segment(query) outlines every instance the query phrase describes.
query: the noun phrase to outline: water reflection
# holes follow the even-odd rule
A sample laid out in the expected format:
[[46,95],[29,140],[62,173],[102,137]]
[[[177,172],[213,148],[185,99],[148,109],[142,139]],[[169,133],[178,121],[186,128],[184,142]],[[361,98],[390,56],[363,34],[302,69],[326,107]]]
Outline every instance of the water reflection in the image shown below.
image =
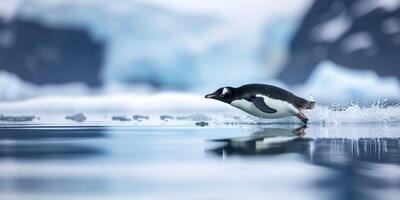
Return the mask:
[[302,128],[296,129],[274,128],[266,128],[245,137],[237,137],[212,140],[212,142],[222,143],[216,148],[207,149],[207,152],[217,155],[223,158],[232,156],[265,158],[275,155],[296,154],[301,156],[305,161],[315,165],[324,166],[333,170],[337,175],[316,184],[316,188],[327,188],[334,194],[332,199],[376,199],[383,194],[390,198],[400,191],[399,182],[390,180],[390,177],[398,177],[399,173],[391,173],[389,169],[393,166],[397,168],[400,163],[400,138],[396,137],[368,138],[360,138],[356,139],[344,138],[312,138],[305,135],[306,131]]
[[17,159],[48,159],[52,158],[56,159],[73,158],[80,158],[90,156],[97,156],[105,153],[104,149],[85,143],[85,139],[101,138],[106,136],[103,132],[102,128],[96,128],[76,129],[72,128],[68,129],[64,128],[60,129],[56,127],[50,128],[36,128],[30,127],[28,128],[0,128],[0,159],[8,158]]
[[0,191],[15,191],[21,193],[65,193],[72,192],[75,194],[89,194],[95,192],[99,194],[102,193],[106,193],[109,187],[109,180],[102,177],[85,177],[67,176],[51,177],[43,176],[45,177],[29,176],[16,176],[18,177],[6,178],[0,178]]
[[89,138],[97,138],[106,136],[102,127],[82,128],[78,128],[72,127],[68,128],[64,127],[43,127],[37,128],[32,127],[20,128],[0,128],[0,141],[5,140],[32,140],[55,139],[69,139],[74,138],[78,139]]
[[220,156],[228,156],[232,155],[243,156],[263,156],[296,153],[301,155],[310,162],[315,164],[336,167],[359,161],[383,163],[400,163],[400,138],[361,138],[357,139],[341,138],[309,138],[305,136],[305,127],[295,129],[281,128],[265,128],[250,135],[245,137],[238,137],[210,140],[213,142],[218,142],[222,144],[216,148],[206,150]]

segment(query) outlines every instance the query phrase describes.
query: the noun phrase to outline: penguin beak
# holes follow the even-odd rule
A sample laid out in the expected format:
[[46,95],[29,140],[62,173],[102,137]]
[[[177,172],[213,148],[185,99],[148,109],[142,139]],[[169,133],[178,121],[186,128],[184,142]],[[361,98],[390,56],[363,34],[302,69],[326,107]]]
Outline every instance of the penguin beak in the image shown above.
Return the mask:
[[213,93],[211,94],[209,94],[205,95],[205,98],[212,99],[217,96]]

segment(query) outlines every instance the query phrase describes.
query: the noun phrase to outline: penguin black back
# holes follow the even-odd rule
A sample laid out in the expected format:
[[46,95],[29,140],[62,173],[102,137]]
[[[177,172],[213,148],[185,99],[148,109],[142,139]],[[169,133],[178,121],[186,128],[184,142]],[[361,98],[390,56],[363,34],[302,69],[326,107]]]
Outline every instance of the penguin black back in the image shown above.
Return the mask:
[[238,88],[237,87],[235,92],[236,92],[242,96],[242,95],[249,94],[262,94],[274,99],[285,101],[289,103],[298,108],[306,109],[310,109],[314,107],[314,102],[311,102],[297,96],[290,92],[275,86],[270,85],[266,84],[248,84],[242,86]]

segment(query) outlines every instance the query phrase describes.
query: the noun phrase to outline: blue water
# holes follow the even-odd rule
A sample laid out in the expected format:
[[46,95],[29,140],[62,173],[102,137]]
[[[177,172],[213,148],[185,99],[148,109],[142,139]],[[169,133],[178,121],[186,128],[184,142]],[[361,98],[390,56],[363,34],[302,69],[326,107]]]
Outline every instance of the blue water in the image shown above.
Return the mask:
[[144,127],[116,126],[107,127],[97,126],[21,126],[0,128],[0,199],[204,199],[373,199],[397,199],[400,192],[400,124],[393,123],[384,125],[375,124],[341,125],[324,126],[316,124],[304,128],[293,125],[282,125],[207,127]]

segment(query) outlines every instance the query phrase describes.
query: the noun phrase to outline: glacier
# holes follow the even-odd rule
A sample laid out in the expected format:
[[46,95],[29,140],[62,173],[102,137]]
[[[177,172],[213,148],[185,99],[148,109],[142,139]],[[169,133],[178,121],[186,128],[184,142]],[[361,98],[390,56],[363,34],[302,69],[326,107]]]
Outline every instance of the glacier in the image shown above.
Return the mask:
[[[10,4],[10,9],[14,8],[14,14],[9,16],[17,17],[23,19],[37,21],[51,27],[76,27],[86,29],[94,39],[107,44],[105,59],[102,74],[103,81],[107,83],[114,82],[135,82],[147,80],[156,85],[160,85],[166,88],[183,89],[189,89],[200,85],[211,88],[222,84],[260,80],[276,75],[285,59],[289,40],[296,28],[301,16],[306,10],[310,4],[311,0],[303,0],[295,1],[285,0],[280,2],[255,0],[247,1],[242,0],[213,2],[209,0],[200,2],[194,1],[189,2],[172,0],[163,1],[155,0],[146,1],[140,0],[119,0],[118,2],[102,0],[35,0],[19,1],[13,0],[14,4]],[[266,56],[257,56],[260,51],[264,52]],[[267,73],[258,73],[263,70]]]

